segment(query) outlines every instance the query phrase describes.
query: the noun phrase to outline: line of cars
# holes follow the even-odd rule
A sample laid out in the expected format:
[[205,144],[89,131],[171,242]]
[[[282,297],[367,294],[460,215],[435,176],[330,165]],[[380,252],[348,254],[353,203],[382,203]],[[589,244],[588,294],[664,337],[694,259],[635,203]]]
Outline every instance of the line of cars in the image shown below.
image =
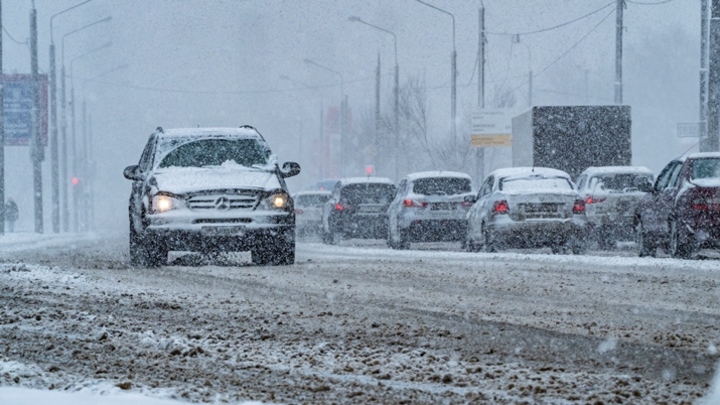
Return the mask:
[[[464,173],[441,171],[412,173],[404,177],[396,187],[389,179],[372,177],[335,180],[330,190],[298,193],[296,214],[299,229],[311,229],[321,235],[324,243],[333,244],[345,238],[384,238],[392,249],[408,249],[414,242],[459,241],[467,251],[547,247],[554,253],[569,252],[581,254],[592,244],[602,250],[614,249],[617,241],[636,241],[640,256],[654,256],[658,248],[664,248],[672,257],[687,258],[700,249],[720,246],[720,156],[716,153],[689,154],[670,162],[655,180],[652,171],[644,167],[620,166],[587,168],[574,182],[567,173],[555,169],[535,167],[498,169],[488,175],[477,191],[473,191],[471,177]],[[305,207],[302,201],[309,195],[318,195],[315,208]]]

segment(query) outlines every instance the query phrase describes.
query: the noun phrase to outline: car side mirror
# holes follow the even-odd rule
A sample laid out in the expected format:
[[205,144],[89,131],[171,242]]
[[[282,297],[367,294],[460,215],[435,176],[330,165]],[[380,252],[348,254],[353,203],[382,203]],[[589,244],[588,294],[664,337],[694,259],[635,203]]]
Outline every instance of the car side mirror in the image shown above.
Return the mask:
[[125,178],[130,180],[139,181],[143,180],[143,176],[140,172],[139,167],[138,165],[133,165],[126,167],[123,172],[123,174]]
[[468,203],[472,203],[472,204],[476,203],[478,199],[477,195],[473,195],[475,194],[471,195],[467,195],[464,197],[464,201]]
[[285,162],[282,166],[280,172],[283,178],[285,178],[292,177],[297,175],[301,172],[301,168],[299,164],[295,162]]

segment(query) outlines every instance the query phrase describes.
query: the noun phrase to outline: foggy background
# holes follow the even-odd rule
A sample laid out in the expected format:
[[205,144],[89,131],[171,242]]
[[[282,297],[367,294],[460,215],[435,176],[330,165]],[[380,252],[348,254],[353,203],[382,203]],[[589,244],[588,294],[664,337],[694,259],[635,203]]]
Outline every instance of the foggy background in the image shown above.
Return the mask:
[[[451,18],[413,0],[96,0],[55,18],[53,25],[59,80],[62,35],[110,15],[112,20],[66,37],[65,63],[111,40],[112,46],[77,59],[66,86],[75,86],[76,118],[80,120],[81,101],[86,101],[95,170],[95,216],[93,229],[99,232],[126,232],[130,182],[121,175],[125,166],[136,164],[149,134],[158,126],[175,127],[253,125],[264,135],[281,161],[298,161],[304,172],[288,182],[292,193],[321,179],[317,166],[321,111],[339,105],[340,85],[338,76],[302,61],[307,58],[341,73],[355,132],[360,136],[375,106],[375,68],[381,58],[381,96],[383,113],[392,113],[394,57],[392,36],[348,19],[352,15],[396,33],[401,87],[411,78],[421,83],[428,101],[428,135],[439,143],[450,134],[450,57],[453,47]],[[670,159],[697,148],[697,139],[676,137],[677,123],[698,121],[700,1],[677,0],[655,5],[637,4],[651,0],[637,0],[625,9],[624,58],[624,104],[632,106],[633,165],[644,165],[656,172]],[[486,105],[510,96],[518,113],[528,107],[527,75],[530,67],[537,76],[533,79],[533,105],[612,104],[614,91],[615,15],[614,4],[596,14],[559,28],[513,40],[513,36],[488,34],[486,49]],[[484,0],[486,31],[501,33],[527,32],[562,24],[608,5],[609,0]],[[478,0],[427,0],[455,15],[458,80],[458,137],[469,146],[468,118],[477,105]],[[5,73],[30,73],[29,32],[30,0],[3,0],[3,69]],[[33,230],[32,169],[28,147],[5,147],[6,196],[16,199],[21,210],[17,230]],[[82,0],[37,0],[40,73],[49,72],[50,17]],[[50,151],[48,146],[43,167],[45,232],[51,232]],[[444,167],[431,167],[421,156],[406,151],[401,176],[409,170],[454,168],[451,161]],[[509,148],[486,150],[486,171],[509,164]],[[364,155],[372,165],[372,151],[352,150],[355,163],[345,170],[347,175],[364,175]],[[394,177],[391,164],[377,164],[376,175]],[[69,179],[61,179],[61,186],[71,187]]]

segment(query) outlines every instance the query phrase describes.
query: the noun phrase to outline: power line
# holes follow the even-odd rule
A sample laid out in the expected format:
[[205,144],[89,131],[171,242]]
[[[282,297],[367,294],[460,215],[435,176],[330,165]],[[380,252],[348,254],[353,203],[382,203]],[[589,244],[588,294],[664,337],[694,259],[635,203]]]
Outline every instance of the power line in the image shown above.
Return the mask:
[[[595,14],[601,11],[614,4],[615,4],[615,1],[611,1],[602,7],[596,10],[577,18],[554,26],[531,31],[510,33],[508,32],[492,32],[485,30],[484,34],[501,35],[507,36],[526,35],[540,33],[552,30],[568,25],[586,18]],[[673,0],[666,0],[663,2],[668,2]],[[643,4],[651,4],[649,3],[640,3]],[[655,4],[662,4],[660,3],[652,3]]]
[[[534,73],[532,77],[534,78],[540,75],[546,71],[570,52],[574,49],[581,43],[593,32],[614,13],[616,9],[614,8],[590,30],[569,48],[548,65],[547,65],[541,70],[536,73]],[[526,81],[524,80],[520,85],[510,91],[513,92],[517,90],[525,85]]]
[[27,41],[21,42],[15,39],[7,30],[4,26],[2,28],[6,35],[14,42],[21,45],[27,45],[28,43]]
[[670,2],[674,0],[668,0],[653,2],[645,2],[630,0],[625,0],[626,2],[638,5],[656,5],[665,4]]

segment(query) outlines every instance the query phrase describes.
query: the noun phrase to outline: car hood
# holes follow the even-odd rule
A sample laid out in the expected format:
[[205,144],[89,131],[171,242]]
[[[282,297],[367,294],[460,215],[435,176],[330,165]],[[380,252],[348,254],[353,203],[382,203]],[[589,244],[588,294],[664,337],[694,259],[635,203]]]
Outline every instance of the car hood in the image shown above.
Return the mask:
[[271,190],[281,188],[277,175],[270,171],[240,167],[215,167],[211,168],[171,168],[156,170],[153,174],[152,178],[158,190],[178,194],[183,194],[200,191],[226,189],[250,189]]

